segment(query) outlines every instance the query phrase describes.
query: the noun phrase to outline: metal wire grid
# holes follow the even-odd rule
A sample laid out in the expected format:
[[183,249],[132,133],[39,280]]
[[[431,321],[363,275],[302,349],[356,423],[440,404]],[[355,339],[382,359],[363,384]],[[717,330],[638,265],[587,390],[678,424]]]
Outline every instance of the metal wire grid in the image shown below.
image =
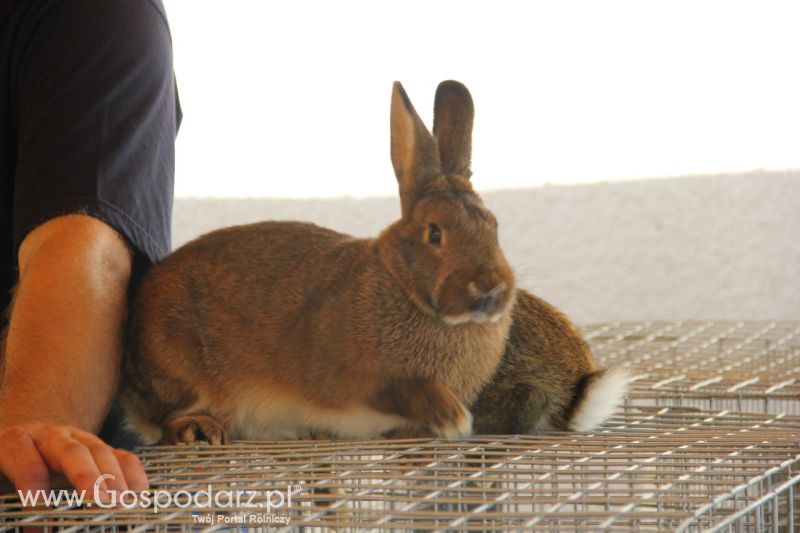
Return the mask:
[[597,359],[604,365],[625,365],[630,367],[635,375],[630,401],[636,405],[675,405],[694,406],[709,410],[726,409],[740,411],[800,414],[800,322],[735,322],[687,321],[683,322],[656,322],[620,323],[589,326],[582,329]]
[[[599,431],[589,434],[546,434],[443,440],[236,443],[226,447],[172,448],[149,447],[141,451],[154,489],[167,491],[176,498],[167,509],[107,510],[84,506],[64,506],[42,512],[22,509],[14,496],[0,496],[0,517],[8,528],[31,526],[72,530],[177,530],[275,527],[276,519],[291,519],[287,528],[353,530],[371,529],[426,530],[670,530],[795,531],[800,521],[800,416],[770,413],[744,413],[727,410],[705,411],[688,405],[710,401],[712,392],[747,382],[733,390],[743,402],[759,399],[771,386],[783,384],[775,391],[796,390],[798,323],[688,323],[618,324],[588,327],[583,330],[601,360],[631,362],[638,376],[631,402]],[[180,508],[201,491],[254,491],[254,503],[264,505],[288,486],[293,492],[293,504],[271,509],[200,505]],[[668,399],[671,386],[677,406],[657,406]],[[780,403],[760,403],[774,410]],[[785,403],[800,401],[786,394]],[[726,395],[718,401],[736,402]]]
[[[270,497],[267,491],[294,487],[293,504],[271,511],[291,518],[290,527],[430,529],[442,530],[571,529],[641,529],[696,530],[734,526],[753,531],[775,530],[792,531],[798,524],[798,482],[800,478],[800,417],[726,412],[707,413],[687,408],[628,408],[598,432],[590,434],[543,434],[527,436],[434,440],[240,443],[226,447],[148,448],[142,451],[154,488],[195,493],[210,486],[213,492],[232,490],[256,491],[255,503],[265,504]],[[262,509],[233,509],[228,506],[171,508],[153,512],[64,507],[39,514],[14,508],[14,499],[1,499],[6,524],[83,529],[94,526],[113,530],[117,526],[183,529],[200,528],[196,517],[223,515],[246,524],[264,514]],[[211,524],[213,530],[232,527],[223,520]]]

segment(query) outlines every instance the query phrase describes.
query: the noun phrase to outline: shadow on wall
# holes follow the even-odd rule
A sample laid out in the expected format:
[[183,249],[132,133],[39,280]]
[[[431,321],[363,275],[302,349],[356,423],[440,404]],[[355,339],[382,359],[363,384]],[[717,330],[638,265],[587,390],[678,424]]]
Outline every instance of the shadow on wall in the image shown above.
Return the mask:
[[[623,320],[696,319],[800,319],[800,171],[789,171],[688,177],[572,186],[552,186],[523,190],[482,192],[483,199],[499,218],[501,239],[506,255],[516,271],[520,285],[554,303],[579,324]],[[399,216],[399,201],[395,198],[314,200],[239,199],[202,199],[178,198],[175,205],[174,246],[219,227],[268,219],[305,220],[360,237],[373,236]]]

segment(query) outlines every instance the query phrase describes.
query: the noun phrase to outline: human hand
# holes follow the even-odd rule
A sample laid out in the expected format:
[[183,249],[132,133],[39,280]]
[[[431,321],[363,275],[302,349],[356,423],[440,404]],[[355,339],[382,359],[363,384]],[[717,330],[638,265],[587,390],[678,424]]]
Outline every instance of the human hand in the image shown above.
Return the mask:
[[139,459],[133,453],[112,447],[93,434],[70,426],[39,423],[25,423],[13,425],[0,425],[0,492],[5,492],[13,486],[22,491],[50,490],[51,486],[51,476],[63,475],[77,491],[85,490],[87,494],[92,494],[96,480],[103,474],[113,474],[100,483],[100,490],[128,491],[141,491],[149,488],[146,474]]

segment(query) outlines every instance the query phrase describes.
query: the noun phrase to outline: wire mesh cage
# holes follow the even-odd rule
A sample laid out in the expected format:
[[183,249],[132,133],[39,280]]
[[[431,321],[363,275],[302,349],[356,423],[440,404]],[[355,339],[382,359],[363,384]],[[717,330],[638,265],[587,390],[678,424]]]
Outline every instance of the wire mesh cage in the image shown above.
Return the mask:
[[402,440],[239,442],[227,446],[147,447],[140,451],[151,481],[152,500],[148,503],[139,495],[124,496],[115,509],[98,502],[60,502],[45,509],[24,508],[17,495],[0,496],[0,517],[5,528],[41,527],[68,530],[225,530],[253,528],[276,530],[432,530],[447,531],[540,530],[795,531],[800,527],[800,402],[796,379],[800,356],[800,323],[704,322],[605,324],[583,329],[601,363],[631,365],[636,376],[631,397],[622,411],[595,432],[472,437],[459,439],[406,439]]
[[631,367],[636,375],[629,401],[638,405],[676,405],[695,406],[706,409],[728,409],[742,411],[800,414],[800,322],[712,322],[686,321],[606,324],[586,327],[582,331],[592,347],[595,357],[604,365],[625,365]]

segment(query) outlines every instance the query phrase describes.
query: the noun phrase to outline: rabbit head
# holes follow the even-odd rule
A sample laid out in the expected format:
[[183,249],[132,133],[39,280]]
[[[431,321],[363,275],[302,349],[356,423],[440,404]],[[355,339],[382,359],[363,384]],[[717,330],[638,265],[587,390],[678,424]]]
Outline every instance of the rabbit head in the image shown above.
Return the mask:
[[382,233],[378,240],[380,258],[419,308],[451,325],[495,321],[509,311],[515,295],[513,274],[498,244],[497,220],[473,190],[470,181],[471,137],[474,111],[471,97],[465,86],[455,81],[445,81],[438,86],[435,99],[433,136],[426,128],[399,82],[394,83],[391,107],[391,158],[399,186],[402,217]]

